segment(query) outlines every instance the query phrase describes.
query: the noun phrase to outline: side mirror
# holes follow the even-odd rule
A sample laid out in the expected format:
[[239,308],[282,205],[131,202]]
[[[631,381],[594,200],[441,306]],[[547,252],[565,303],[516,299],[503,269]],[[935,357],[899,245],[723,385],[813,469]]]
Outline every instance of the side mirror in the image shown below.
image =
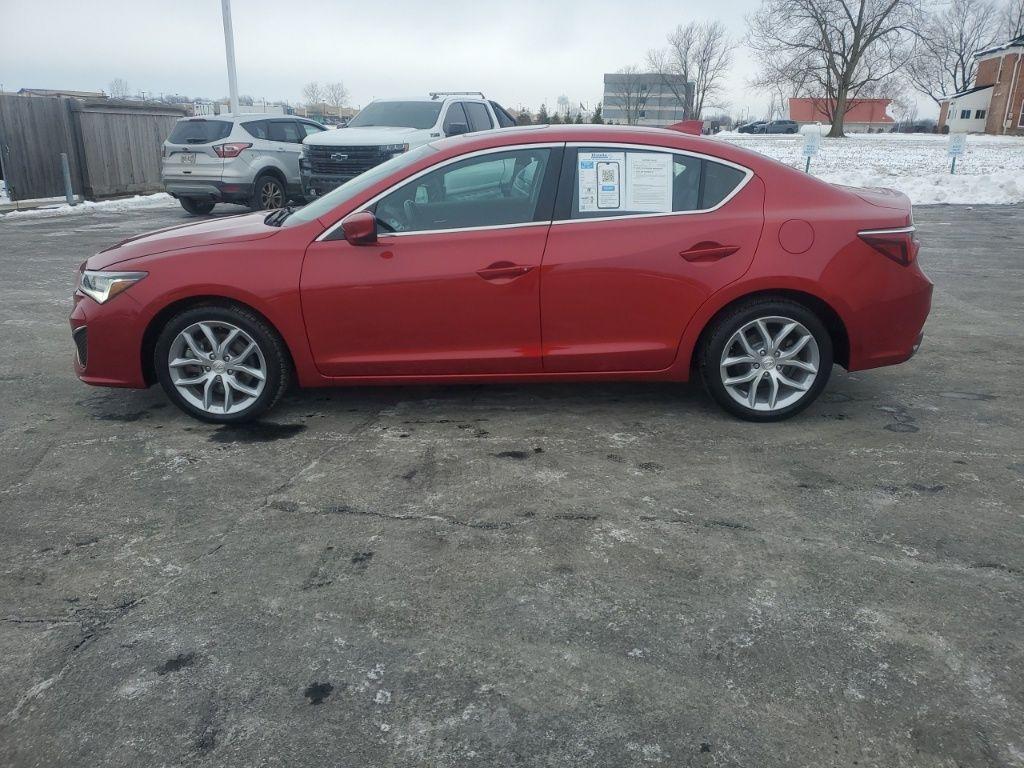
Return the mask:
[[369,245],[377,242],[377,221],[375,215],[367,211],[361,211],[350,214],[342,221],[341,228],[346,240],[353,245]]
[[464,134],[469,132],[469,126],[464,123],[452,123],[447,127],[446,133],[448,137]]

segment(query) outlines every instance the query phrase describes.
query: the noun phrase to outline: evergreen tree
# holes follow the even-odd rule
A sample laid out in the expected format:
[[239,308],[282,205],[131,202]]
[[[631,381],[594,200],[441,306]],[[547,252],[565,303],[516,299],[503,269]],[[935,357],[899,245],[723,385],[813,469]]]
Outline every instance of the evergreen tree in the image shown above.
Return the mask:
[[591,118],[590,122],[594,124],[605,124],[602,116],[602,106],[600,102],[596,106]]
[[547,110],[546,104],[542,103],[539,110],[538,115],[538,124],[546,124],[552,121],[551,120]]

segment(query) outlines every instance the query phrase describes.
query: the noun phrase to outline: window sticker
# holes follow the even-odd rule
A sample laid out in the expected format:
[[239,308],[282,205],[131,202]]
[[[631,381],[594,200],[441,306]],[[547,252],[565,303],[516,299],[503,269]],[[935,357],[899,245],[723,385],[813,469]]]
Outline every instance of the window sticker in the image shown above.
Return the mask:
[[672,212],[673,161],[672,155],[667,153],[631,152],[627,154],[627,209],[632,211],[655,212]]
[[579,151],[577,155],[578,199],[578,212],[672,212],[673,158],[670,153],[640,152],[591,152]]

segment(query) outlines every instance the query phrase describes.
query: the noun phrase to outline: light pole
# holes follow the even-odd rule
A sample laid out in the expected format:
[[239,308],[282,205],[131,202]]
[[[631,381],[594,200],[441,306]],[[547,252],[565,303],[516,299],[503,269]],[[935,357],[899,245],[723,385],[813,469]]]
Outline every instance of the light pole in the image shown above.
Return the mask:
[[237,115],[239,111],[238,90],[235,63],[235,58],[230,0],[222,0],[222,11],[229,86],[230,106],[231,113]]

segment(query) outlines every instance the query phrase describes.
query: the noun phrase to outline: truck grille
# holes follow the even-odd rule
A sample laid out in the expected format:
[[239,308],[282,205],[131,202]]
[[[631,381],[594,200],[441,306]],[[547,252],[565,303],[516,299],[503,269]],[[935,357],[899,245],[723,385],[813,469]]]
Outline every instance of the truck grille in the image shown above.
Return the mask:
[[392,153],[384,155],[378,146],[346,146],[326,147],[307,145],[307,157],[311,171],[315,174],[325,174],[352,177],[356,176],[388,159]]

